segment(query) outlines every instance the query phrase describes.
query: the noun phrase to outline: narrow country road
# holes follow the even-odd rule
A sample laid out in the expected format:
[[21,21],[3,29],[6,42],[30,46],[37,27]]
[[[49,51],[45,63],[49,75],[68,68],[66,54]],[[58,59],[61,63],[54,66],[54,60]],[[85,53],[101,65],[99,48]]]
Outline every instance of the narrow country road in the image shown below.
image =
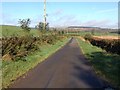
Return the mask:
[[73,38],[73,39],[70,40],[64,47],[59,50],[54,54],[48,58],[43,62],[39,64],[33,69],[28,72],[27,75],[21,77],[15,81],[15,83],[9,88],[100,88],[104,87],[104,85],[103,81],[98,78],[94,72],[91,65],[89,63],[84,57],[78,45],[77,40]]

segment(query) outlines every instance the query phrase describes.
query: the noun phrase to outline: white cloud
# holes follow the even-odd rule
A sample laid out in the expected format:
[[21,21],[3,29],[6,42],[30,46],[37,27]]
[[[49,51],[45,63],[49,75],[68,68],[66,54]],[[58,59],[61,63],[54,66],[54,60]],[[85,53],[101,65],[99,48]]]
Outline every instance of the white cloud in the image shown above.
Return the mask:
[[117,22],[113,23],[115,22],[108,20],[99,20],[101,21],[94,20],[90,20],[92,21],[82,22],[81,25],[84,26],[91,26],[96,27],[109,28],[118,28],[118,23]]
[[58,27],[63,26],[75,25],[79,25],[80,24],[79,20],[77,20],[75,16],[71,15],[62,15],[60,16],[56,18],[55,17],[53,21],[53,19],[49,19],[50,25],[53,26],[57,27],[58,25]]
[[103,20],[99,21],[95,20],[90,20],[92,21],[88,21],[81,24],[84,26],[84,25],[87,26],[85,25],[90,26],[103,26],[109,24],[111,22],[108,20]]
[[54,22],[50,22],[50,25],[55,26],[60,26],[58,27],[62,26],[60,27],[64,26],[62,27],[72,26],[70,25],[75,26],[85,26],[96,27],[109,28],[118,28],[118,24],[119,23],[108,20],[99,20],[101,21],[97,20],[92,20],[83,22],[79,21],[76,17],[72,16],[71,16],[67,15],[69,16],[64,16],[59,18],[59,19]]
[[101,13],[100,14],[104,13],[113,12],[117,12],[118,10],[118,8],[113,8],[115,9],[111,9],[101,10],[96,12],[97,14]]
[[50,13],[50,16],[56,16],[61,15],[65,12],[61,9],[58,9],[56,10],[52,13]]

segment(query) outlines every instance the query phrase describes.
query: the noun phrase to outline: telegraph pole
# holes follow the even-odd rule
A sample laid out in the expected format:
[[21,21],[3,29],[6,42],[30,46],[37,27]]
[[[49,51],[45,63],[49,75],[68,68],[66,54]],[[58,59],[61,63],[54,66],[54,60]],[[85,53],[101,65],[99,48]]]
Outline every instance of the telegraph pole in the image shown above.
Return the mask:
[[44,29],[46,32],[46,0],[44,0]]

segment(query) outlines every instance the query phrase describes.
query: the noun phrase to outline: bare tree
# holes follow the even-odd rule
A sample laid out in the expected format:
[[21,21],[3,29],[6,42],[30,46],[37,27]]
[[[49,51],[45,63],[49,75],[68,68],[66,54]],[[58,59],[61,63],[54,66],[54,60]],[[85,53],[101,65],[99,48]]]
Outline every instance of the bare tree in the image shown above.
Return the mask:
[[31,22],[32,21],[28,18],[29,19],[21,19],[23,20],[19,19],[20,28],[21,27],[24,31],[29,32],[31,28],[29,26]]

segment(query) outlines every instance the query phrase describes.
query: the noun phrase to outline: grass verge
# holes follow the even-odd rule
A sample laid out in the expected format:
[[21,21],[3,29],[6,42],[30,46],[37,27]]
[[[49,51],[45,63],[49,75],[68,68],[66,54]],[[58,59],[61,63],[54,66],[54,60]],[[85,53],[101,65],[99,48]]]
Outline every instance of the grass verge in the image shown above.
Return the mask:
[[120,80],[119,76],[120,76],[119,72],[120,64],[120,56],[115,54],[111,54],[104,51],[102,49],[95,46],[93,46],[87,42],[83,41],[79,39],[78,40],[79,45],[83,52],[83,53],[89,61],[90,61],[94,68],[96,73],[98,74],[96,75],[98,75],[104,79],[109,82],[116,87],[119,87],[120,85]]
[[60,48],[64,45],[65,45],[68,40],[67,38],[61,41],[57,41],[57,43],[53,45],[48,44],[41,46],[41,49],[32,54],[27,56],[26,59],[26,61],[21,60],[15,61],[8,61],[10,62],[6,61],[3,61],[2,64],[2,86],[3,88],[7,88],[12,82],[13,84],[13,81],[19,77],[24,74],[29,70],[33,68],[39,63],[43,61],[49,56],[54,53]]

